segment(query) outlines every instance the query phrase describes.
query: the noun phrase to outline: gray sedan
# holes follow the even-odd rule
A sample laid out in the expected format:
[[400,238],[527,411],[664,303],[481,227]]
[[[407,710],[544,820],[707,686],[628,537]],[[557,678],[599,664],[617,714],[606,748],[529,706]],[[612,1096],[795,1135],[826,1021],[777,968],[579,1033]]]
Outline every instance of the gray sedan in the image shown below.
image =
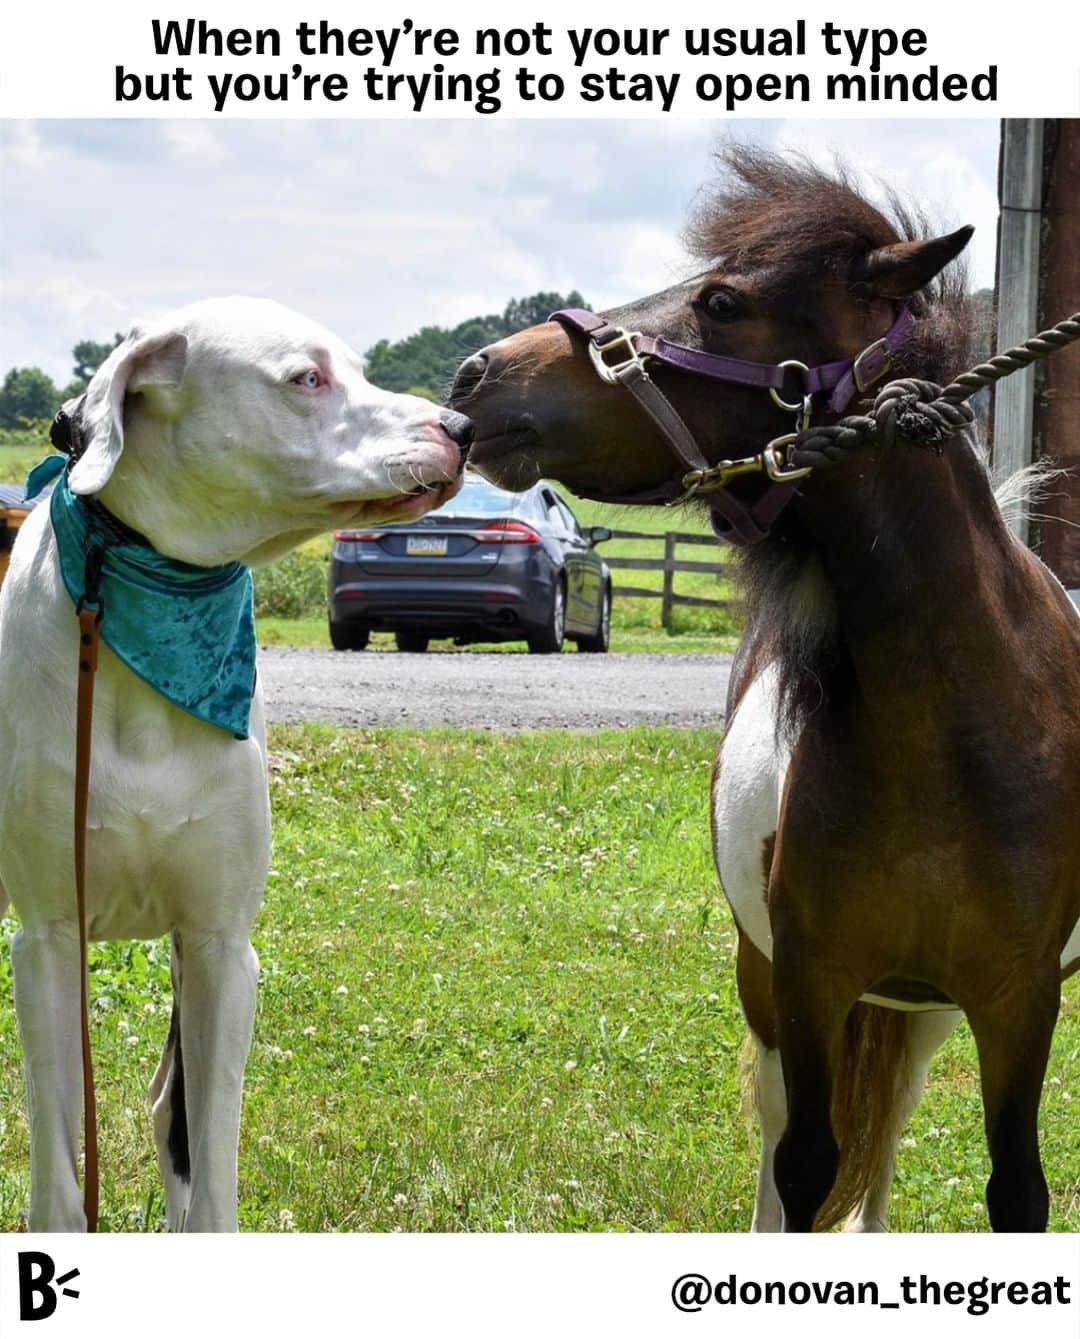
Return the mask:
[[456,644],[524,640],[533,653],[558,653],[569,638],[583,651],[600,652],[608,650],[612,593],[611,573],[593,546],[611,537],[611,531],[598,525],[582,531],[565,499],[543,482],[520,494],[501,490],[475,474],[467,472],[463,488],[451,501],[416,522],[335,533],[329,573],[329,622],[332,645],[339,650],[363,650],[372,631],[393,631],[399,651],[424,652],[432,638],[452,638]]

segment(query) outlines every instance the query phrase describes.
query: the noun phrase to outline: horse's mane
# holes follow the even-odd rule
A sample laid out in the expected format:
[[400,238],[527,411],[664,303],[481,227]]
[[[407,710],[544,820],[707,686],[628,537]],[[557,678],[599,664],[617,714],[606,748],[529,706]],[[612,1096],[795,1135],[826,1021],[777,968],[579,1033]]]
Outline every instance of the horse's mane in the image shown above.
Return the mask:
[[[825,275],[847,276],[856,261],[881,246],[933,236],[937,230],[921,209],[887,186],[881,186],[882,205],[868,199],[850,170],[839,160],[828,171],[801,154],[778,152],[751,145],[729,144],[717,151],[718,179],[701,194],[687,227],[686,240],[692,256],[706,264],[754,274],[775,293],[815,290]],[[754,664],[776,663],[780,676],[781,726],[795,732],[801,721],[841,687],[851,668],[837,632],[831,590],[795,514],[788,512],[770,538],[746,551],[738,567]],[[944,381],[970,365],[974,320],[964,265],[954,261],[931,284],[908,300],[919,324],[896,363],[894,375]]]

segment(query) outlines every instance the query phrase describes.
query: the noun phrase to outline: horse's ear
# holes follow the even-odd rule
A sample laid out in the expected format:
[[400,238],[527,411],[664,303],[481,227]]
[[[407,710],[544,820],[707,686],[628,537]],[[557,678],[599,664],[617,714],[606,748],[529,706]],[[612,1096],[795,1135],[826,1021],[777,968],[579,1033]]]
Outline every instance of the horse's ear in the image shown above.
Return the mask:
[[898,300],[909,297],[927,284],[962,251],[974,232],[974,227],[966,226],[948,235],[927,240],[903,242],[880,248],[870,253],[853,267],[850,281],[853,291],[859,296]]
[[187,357],[187,337],[174,329],[149,334],[131,333],[110,355],[93,376],[85,394],[81,414],[84,449],[69,475],[69,485],[73,494],[96,494],[110,478],[123,449],[124,439],[123,407],[126,394],[143,393],[152,397],[158,392],[165,394],[179,386],[183,378]]

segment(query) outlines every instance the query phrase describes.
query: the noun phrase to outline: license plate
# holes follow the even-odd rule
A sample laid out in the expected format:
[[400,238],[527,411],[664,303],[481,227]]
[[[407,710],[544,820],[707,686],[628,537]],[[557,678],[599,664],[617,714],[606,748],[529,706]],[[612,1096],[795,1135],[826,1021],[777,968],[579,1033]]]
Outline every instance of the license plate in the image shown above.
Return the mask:
[[448,540],[446,536],[406,536],[406,556],[446,556],[448,551]]

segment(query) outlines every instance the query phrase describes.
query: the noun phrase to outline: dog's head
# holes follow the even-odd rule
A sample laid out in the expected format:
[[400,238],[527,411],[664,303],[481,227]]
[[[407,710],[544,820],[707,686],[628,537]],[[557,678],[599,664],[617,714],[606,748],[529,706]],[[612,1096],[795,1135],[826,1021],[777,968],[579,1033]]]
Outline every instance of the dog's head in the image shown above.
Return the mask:
[[457,492],[471,431],[468,420],[418,397],[380,391],[365,380],[360,357],[338,338],[314,322],[269,300],[233,298],[195,303],[146,328],[134,328],[95,374],[78,409],[82,452],[69,474],[75,494],[101,494],[104,504],[167,555],[203,566],[229,561],[264,562],[326,529],[414,519]]

